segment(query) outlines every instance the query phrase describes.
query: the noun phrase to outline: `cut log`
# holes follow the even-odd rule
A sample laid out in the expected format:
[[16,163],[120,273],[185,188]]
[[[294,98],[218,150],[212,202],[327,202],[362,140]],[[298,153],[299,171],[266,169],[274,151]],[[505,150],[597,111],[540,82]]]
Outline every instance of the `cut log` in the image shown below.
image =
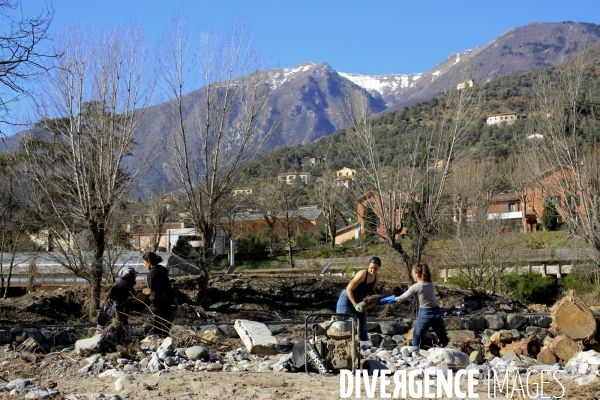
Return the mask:
[[567,336],[561,335],[554,339],[551,345],[551,349],[555,351],[556,355],[562,360],[567,361],[571,359],[574,355],[580,351],[579,346],[576,342],[572,340]]
[[576,341],[588,339],[593,337],[596,331],[596,321],[594,315],[587,305],[576,298],[572,291],[554,305],[551,310],[553,320],[551,330],[557,331]]
[[519,341],[512,344],[512,348],[516,354],[535,358],[540,351],[541,346],[538,338],[535,335],[528,338]]
[[538,363],[544,365],[551,365],[555,364],[558,360],[558,358],[554,350],[548,348],[541,350],[538,355],[537,358]]
[[487,358],[487,354],[492,354],[497,357],[499,357],[501,348],[500,348],[499,344],[494,342],[489,341],[484,344],[484,348],[486,352],[486,356]]

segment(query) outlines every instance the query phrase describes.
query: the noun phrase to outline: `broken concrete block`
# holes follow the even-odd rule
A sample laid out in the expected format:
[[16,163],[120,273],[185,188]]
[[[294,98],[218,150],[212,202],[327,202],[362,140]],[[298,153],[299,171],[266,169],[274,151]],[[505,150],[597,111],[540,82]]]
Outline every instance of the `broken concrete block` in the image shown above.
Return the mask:
[[277,341],[265,324],[259,322],[246,320],[235,320],[234,325],[236,331],[249,352],[253,354],[276,354],[276,349]]

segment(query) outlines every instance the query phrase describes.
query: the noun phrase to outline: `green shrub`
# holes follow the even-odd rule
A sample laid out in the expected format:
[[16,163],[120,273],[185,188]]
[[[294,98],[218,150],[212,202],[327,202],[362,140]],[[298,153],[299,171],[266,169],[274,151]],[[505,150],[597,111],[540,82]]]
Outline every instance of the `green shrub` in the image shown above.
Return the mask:
[[267,239],[264,235],[253,235],[248,233],[239,237],[236,241],[236,253],[244,256],[245,257],[256,259],[262,259],[266,257],[267,252],[267,248],[269,245],[268,237]]
[[310,235],[306,232],[301,232],[296,236],[295,241],[295,247],[297,247],[301,249],[307,249],[317,244],[316,240],[313,239],[311,235]]
[[581,297],[586,297],[590,295],[597,295],[598,289],[595,280],[595,275],[592,268],[577,268],[565,277],[560,280],[559,283],[561,288],[567,290],[573,290],[575,294]]
[[540,274],[535,273],[525,274],[518,274],[515,272],[508,275],[504,278],[504,282],[506,289],[519,299],[535,303],[551,304],[555,301],[555,297],[557,293],[555,280],[551,277],[544,277]]

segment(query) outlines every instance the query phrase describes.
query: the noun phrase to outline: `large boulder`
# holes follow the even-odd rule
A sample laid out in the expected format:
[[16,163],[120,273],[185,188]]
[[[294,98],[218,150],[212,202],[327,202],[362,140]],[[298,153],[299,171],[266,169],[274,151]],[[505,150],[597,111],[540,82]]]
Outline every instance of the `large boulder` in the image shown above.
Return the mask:
[[505,321],[503,317],[499,315],[486,315],[484,318],[486,322],[486,327],[489,329],[496,331],[504,328],[505,325]]
[[450,343],[464,342],[470,339],[471,339],[475,338],[475,334],[473,331],[469,330],[454,330],[452,331],[448,331],[447,334]]
[[467,318],[464,323],[465,329],[470,330],[478,330],[476,331],[482,330],[486,328],[486,321],[483,317],[479,316],[472,316],[474,317]]
[[509,314],[506,319],[506,328],[511,329],[518,329],[525,325],[528,321],[528,317],[524,315],[518,314]]
[[188,359],[189,360],[196,361],[202,359],[207,359],[209,355],[209,353],[208,349],[202,346],[194,346],[185,350],[185,354]]
[[456,366],[465,367],[470,364],[470,360],[469,355],[457,350],[445,348],[430,348],[427,353],[427,359],[431,361],[436,364],[443,363]]
[[101,335],[96,335],[90,338],[77,340],[75,344],[75,350],[78,355],[82,357],[86,357],[95,354],[99,353],[103,353],[111,350],[115,346],[116,340],[110,340],[107,335],[103,334],[99,334]]
[[531,325],[542,328],[549,328],[552,322],[552,318],[548,315],[531,315],[529,316],[528,317],[528,324]]

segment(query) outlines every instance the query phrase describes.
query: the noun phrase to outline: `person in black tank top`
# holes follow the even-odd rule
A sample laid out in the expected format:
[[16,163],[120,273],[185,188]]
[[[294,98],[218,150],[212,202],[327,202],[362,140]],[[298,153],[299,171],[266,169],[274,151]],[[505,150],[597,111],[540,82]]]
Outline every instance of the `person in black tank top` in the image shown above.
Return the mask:
[[340,294],[336,308],[336,313],[354,314],[358,316],[359,322],[360,341],[364,341],[368,340],[367,322],[367,313],[361,309],[359,303],[367,296],[375,293],[375,288],[379,279],[378,272],[381,265],[381,260],[377,257],[372,257],[368,268],[357,273],[348,285]]

